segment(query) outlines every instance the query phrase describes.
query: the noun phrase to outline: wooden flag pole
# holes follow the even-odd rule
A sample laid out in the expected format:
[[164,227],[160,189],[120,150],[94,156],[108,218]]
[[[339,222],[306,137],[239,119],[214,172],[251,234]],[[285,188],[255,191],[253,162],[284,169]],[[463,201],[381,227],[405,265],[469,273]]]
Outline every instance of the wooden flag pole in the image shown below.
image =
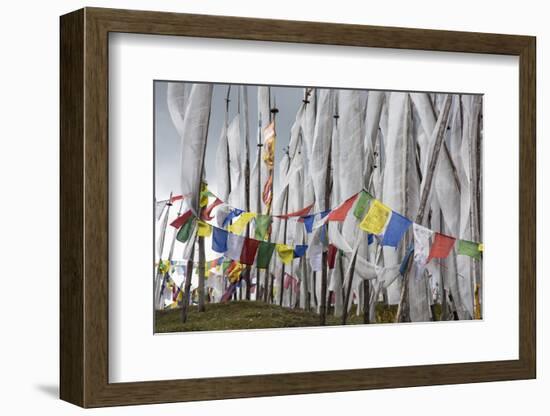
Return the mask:
[[[437,130],[434,146],[431,154],[424,185],[422,192],[417,216],[415,222],[418,224],[423,225],[428,198],[430,193],[434,175],[443,141],[449,116],[451,104],[451,96],[446,94],[443,108],[436,126]],[[397,322],[402,322],[405,305],[407,301],[408,287],[413,261],[413,255],[410,255],[408,261],[402,284],[401,293],[395,320]]]

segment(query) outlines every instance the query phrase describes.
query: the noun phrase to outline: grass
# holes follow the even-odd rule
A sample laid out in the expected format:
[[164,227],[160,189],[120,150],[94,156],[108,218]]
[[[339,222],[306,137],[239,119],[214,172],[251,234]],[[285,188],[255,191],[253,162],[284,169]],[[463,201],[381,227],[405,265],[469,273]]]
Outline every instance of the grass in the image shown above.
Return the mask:
[[[181,309],[175,309],[156,312],[155,321],[155,332],[159,333],[174,332],[205,331],[247,329],[306,327],[319,326],[319,315],[312,311],[308,312],[301,309],[291,309],[255,301],[233,301],[227,303],[207,304],[205,312],[199,313],[196,306],[191,307],[186,324],[181,324]],[[377,323],[388,323],[394,321],[397,307],[377,304],[376,309]],[[363,316],[356,316],[355,305],[348,316],[347,324],[363,324]],[[341,325],[341,318],[334,317],[332,309],[327,318],[327,325]]]

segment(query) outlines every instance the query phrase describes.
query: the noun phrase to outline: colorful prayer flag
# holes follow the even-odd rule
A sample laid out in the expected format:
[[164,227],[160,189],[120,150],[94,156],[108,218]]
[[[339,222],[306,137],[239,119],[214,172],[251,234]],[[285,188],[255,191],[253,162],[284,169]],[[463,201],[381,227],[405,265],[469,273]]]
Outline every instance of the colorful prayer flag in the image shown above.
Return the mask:
[[202,210],[201,217],[204,221],[210,221],[214,218],[211,214],[212,210],[217,206],[223,203],[219,198],[215,198],[217,199],[211,204],[207,207]]
[[422,265],[426,264],[429,255],[430,249],[430,245],[431,239],[434,233],[433,231],[423,226],[413,222],[414,251],[414,261]]
[[244,267],[240,262],[237,261],[233,263],[233,266],[229,272],[228,270],[228,280],[232,283],[238,282],[239,279]]
[[360,195],[354,210],[354,215],[357,219],[361,220],[365,215],[367,211],[370,201],[374,199],[374,197],[369,193],[365,191],[361,191]]
[[239,234],[239,235],[243,233],[247,225],[252,219],[256,217],[257,213],[247,212],[243,212],[239,217],[237,221],[233,224],[228,226],[228,230],[233,233],[235,234]]
[[382,203],[378,200],[374,200],[371,205],[366,215],[360,224],[360,228],[365,231],[374,234],[381,234],[391,213],[391,209]]
[[433,258],[446,258],[449,254],[455,242],[455,238],[436,232],[435,236],[427,261],[428,262]]
[[186,243],[189,239],[193,231],[195,222],[194,220],[188,220],[188,221],[184,223],[178,231],[176,237],[176,238],[179,242]]
[[294,258],[299,258],[305,255],[306,252],[308,247],[307,245],[296,245],[294,248]]
[[256,254],[260,241],[246,237],[243,246],[241,254],[240,261],[243,264],[250,265],[254,264],[254,261]]
[[199,220],[198,223],[197,237],[209,237],[212,233],[212,226],[205,222]]
[[412,221],[405,217],[399,214],[392,210],[392,214],[383,236],[382,245],[391,246],[397,248],[403,236],[408,229],[411,225]]
[[188,211],[181,215],[169,224],[174,228],[178,229],[190,219],[192,215],[193,215],[191,210],[188,210]]
[[466,255],[476,259],[480,259],[481,257],[480,244],[475,242],[464,240],[458,240],[457,253],[462,255]]
[[242,210],[235,208],[230,212],[224,220],[222,226],[222,227],[226,227],[226,225],[230,223],[231,220],[241,215],[243,212]]
[[328,249],[327,256],[327,260],[328,268],[330,269],[334,269],[336,256],[338,250],[336,246],[329,244]]
[[348,213],[358,196],[358,193],[349,198],[343,203],[338,207],[331,211],[327,218],[327,221],[336,221],[340,222],[344,221]]
[[310,211],[314,205],[315,204],[312,204],[298,211],[293,212],[288,214],[274,215],[277,217],[283,219],[287,219],[291,217],[301,217],[307,215]]
[[228,232],[225,230],[216,227],[215,226],[213,230],[212,245],[212,250],[219,253],[225,253],[228,249],[227,241],[228,237]]
[[313,230],[316,218],[317,219],[322,219],[326,217],[332,211],[328,210],[327,210],[320,213],[314,214],[309,215],[302,217],[307,233],[311,233]]
[[227,242],[228,249],[224,256],[234,260],[239,260],[241,255],[242,248],[244,243],[244,238],[235,234],[228,233],[228,237]]
[[258,250],[256,262],[256,267],[259,269],[264,269],[268,268],[272,256],[275,249],[275,244],[263,241],[261,241],[259,245]]
[[272,217],[268,215],[264,215],[258,214],[255,219],[255,238],[264,241],[272,221]]
[[292,261],[294,256],[294,252],[293,247],[288,245],[282,244],[276,244],[276,249],[279,256],[284,264],[291,264]]

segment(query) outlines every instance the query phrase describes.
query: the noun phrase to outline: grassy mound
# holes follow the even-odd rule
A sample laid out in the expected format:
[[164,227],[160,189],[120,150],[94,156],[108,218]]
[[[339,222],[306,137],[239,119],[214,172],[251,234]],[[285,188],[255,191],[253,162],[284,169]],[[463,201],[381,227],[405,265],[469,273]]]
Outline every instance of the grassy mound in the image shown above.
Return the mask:
[[[199,313],[196,306],[191,307],[186,324],[181,324],[181,309],[176,309],[156,312],[155,321],[155,333],[173,332],[204,331],[248,329],[306,327],[319,326],[319,315],[312,311],[308,312],[301,309],[291,309],[255,301],[233,301],[227,303],[207,304],[205,312]],[[396,306],[387,306],[380,304],[376,307],[377,323],[384,323],[393,322],[396,311]],[[354,307],[348,317],[347,324],[363,324],[363,316],[356,316]],[[332,309],[327,316],[327,325],[341,325],[341,318],[334,317]]]

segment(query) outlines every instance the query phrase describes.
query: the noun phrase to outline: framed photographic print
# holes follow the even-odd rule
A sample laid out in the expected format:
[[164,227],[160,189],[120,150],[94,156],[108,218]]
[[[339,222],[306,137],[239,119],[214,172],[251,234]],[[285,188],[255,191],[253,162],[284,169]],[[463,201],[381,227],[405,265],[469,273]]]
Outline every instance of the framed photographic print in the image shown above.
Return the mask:
[[61,399],[86,407],[310,393],[534,378],[536,374],[535,293],[535,159],[535,37],[89,8],[61,16]]

